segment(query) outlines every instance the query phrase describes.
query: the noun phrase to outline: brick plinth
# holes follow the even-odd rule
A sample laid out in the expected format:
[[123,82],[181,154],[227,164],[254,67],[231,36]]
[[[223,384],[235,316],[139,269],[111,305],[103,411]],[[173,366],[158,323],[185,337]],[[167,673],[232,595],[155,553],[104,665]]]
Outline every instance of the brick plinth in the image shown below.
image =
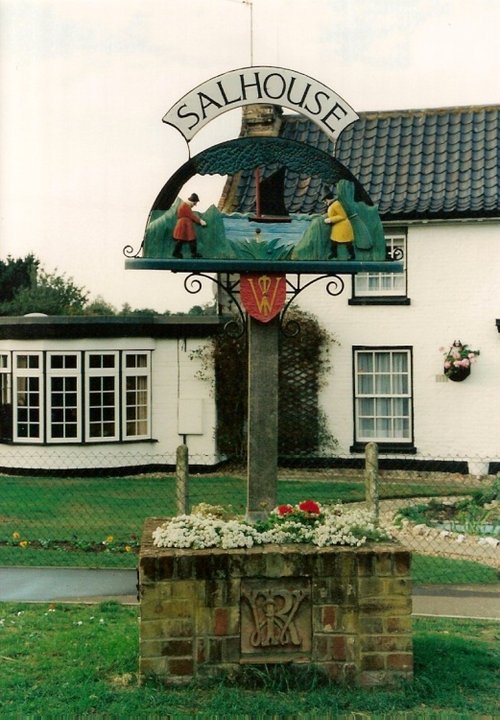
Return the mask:
[[223,550],[219,549],[191,550],[156,548],[152,542],[152,531],[166,519],[150,517],[145,524],[139,563],[139,587],[141,603],[140,672],[142,678],[153,674],[166,684],[183,684],[198,676],[235,671],[245,664],[272,663],[307,663],[323,670],[334,682],[349,682],[361,686],[390,685],[413,676],[411,617],[410,553],[397,544],[374,544],[355,549],[347,547],[318,548],[308,545],[265,546],[247,549]]

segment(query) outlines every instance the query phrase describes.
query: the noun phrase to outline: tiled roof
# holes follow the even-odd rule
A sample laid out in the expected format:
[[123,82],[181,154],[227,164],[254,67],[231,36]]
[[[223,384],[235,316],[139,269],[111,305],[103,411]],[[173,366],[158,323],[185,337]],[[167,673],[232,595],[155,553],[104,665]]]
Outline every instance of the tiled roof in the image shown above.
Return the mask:
[[[500,216],[500,105],[490,106],[360,113],[360,119],[343,132],[337,143],[335,157],[354,174],[378,208],[382,219],[441,219]],[[285,185],[285,205],[290,213],[323,213],[321,180],[287,170]],[[283,115],[278,136],[309,144],[333,155],[333,144],[316,125],[303,116]],[[243,171],[226,185],[224,209],[251,212],[255,207],[255,184],[251,171]],[[266,176],[275,170],[277,166],[266,168]]]

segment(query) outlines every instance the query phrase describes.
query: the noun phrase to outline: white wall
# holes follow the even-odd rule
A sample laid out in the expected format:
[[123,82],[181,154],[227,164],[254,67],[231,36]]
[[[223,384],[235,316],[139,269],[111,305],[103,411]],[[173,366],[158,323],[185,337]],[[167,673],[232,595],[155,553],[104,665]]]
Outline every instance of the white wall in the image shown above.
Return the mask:
[[[353,402],[352,349],[353,345],[382,346],[409,346],[413,347],[414,419],[416,459],[465,459],[500,460],[500,337],[494,321],[500,317],[500,224],[484,221],[463,223],[430,223],[410,225],[408,229],[408,295],[411,300],[410,306],[348,306],[352,281],[345,276],[346,288],[343,294],[335,298],[328,296],[321,281],[299,296],[301,306],[317,315],[322,325],[334,333],[341,345],[332,347],[332,368],[328,384],[322,395],[322,402],[329,418],[333,434],[340,442],[340,455],[349,455],[349,447],[353,441]],[[468,380],[459,383],[443,379],[441,346],[449,347],[456,338],[482,353]]]

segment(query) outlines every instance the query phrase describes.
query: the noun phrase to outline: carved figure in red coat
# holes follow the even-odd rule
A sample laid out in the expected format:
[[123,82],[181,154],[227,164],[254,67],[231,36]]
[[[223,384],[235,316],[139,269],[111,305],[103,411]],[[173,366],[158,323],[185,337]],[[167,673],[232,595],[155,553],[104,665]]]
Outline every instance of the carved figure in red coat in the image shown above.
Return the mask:
[[181,203],[177,212],[177,221],[173,233],[173,237],[176,243],[173,256],[177,258],[182,258],[182,247],[184,243],[187,243],[193,258],[198,258],[202,257],[197,250],[197,245],[194,222],[202,226],[206,226],[206,222],[191,210],[199,202],[199,198],[196,193],[192,193],[187,201]]

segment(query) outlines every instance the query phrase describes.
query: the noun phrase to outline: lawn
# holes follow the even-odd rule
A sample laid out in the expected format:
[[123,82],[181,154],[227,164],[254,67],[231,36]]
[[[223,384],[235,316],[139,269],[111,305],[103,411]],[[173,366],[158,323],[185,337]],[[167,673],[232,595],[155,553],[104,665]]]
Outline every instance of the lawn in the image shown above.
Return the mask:
[[498,703],[499,624],[487,621],[416,618],[414,629],[415,681],[395,689],[374,689],[366,691],[323,684],[321,677],[303,670],[298,675],[280,667],[270,670],[247,671],[244,687],[229,684],[220,678],[207,686],[193,685],[183,689],[165,689],[150,681],[140,687],[137,681],[138,651],[138,609],[112,603],[91,606],[59,605],[0,604],[0,639],[2,671],[0,675],[0,712],[2,718],[37,717],[50,718],[61,717],[144,718],[148,717],[183,718],[292,718],[314,719],[358,717],[382,718],[397,717],[414,720],[435,717],[447,718],[498,717],[500,707]]
[[[167,516],[175,514],[175,480],[172,475],[160,476],[145,475],[133,477],[36,477],[0,476],[0,565],[45,566],[135,567],[137,560],[136,554],[144,519],[150,516]],[[324,503],[360,501],[364,498],[364,484],[361,479],[337,476],[328,479],[304,474],[303,478],[281,478],[278,483],[278,501],[295,503],[306,498],[313,498]],[[417,583],[446,582],[496,582],[495,570],[477,564],[436,558],[420,558],[414,560],[414,578]],[[198,475],[190,478],[190,501],[192,505],[209,499],[212,504],[230,505],[237,511],[244,511],[246,500],[246,481],[243,477]],[[381,482],[380,492],[381,498],[420,497],[466,493],[474,490],[463,481],[443,484],[429,482]]]
[[[167,516],[175,514],[175,480],[173,476],[103,477],[32,477],[0,476],[0,541],[10,540],[15,532],[27,539],[77,540],[100,542],[111,535],[116,542],[129,543],[132,535],[139,535],[144,519],[151,516]],[[323,503],[352,502],[363,500],[365,496],[364,483],[360,480],[336,478],[329,480],[280,480],[278,484],[278,502],[296,503],[309,497]],[[191,505],[207,501],[213,504],[231,505],[237,511],[244,512],[246,501],[246,479],[239,477],[218,477],[201,475],[190,478],[189,492]],[[446,485],[395,483],[382,483],[380,492],[381,498],[422,497],[439,494],[464,494],[469,490],[465,484]]]

